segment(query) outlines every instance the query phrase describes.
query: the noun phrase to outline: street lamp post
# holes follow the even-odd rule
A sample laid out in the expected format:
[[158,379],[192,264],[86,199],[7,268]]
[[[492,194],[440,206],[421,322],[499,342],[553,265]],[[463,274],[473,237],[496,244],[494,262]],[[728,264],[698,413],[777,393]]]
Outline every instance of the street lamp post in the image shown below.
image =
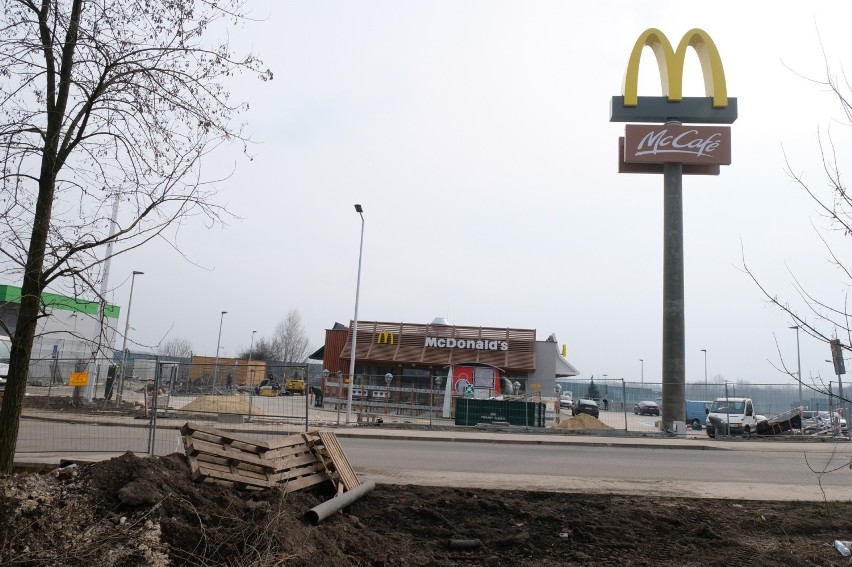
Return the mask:
[[[251,366],[253,351],[253,340],[255,335],[257,331],[253,329],[251,336],[249,353],[248,364],[249,369],[251,372]],[[252,371],[252,380],[250,385],[250,389],[254,387],[254,375]]]
[[700,349],[704,354],[704,367],[705,397],[705,401],[708,397],[708,385],[707,362],[707,349]]
[[392,373],[386,373],[385,378],[386,386],[387,384],[385,399],[386,397],[385,408],[385,414],[389,414],[389,407],[388,407],[390,395],[389,393],[389,389],[394,377]]
[[130,294],[128,304],[126,323],[124,334],[122,352],[121,376],[119,383],[118,392],[116,398],[116,406],[120,407],[123,390],[124,380],[126,375],[127,351],[127,342],[130,325],[130,318],[135,278],[138,274],[143,276],[144,272],[138,271],[133,271],[132,273]]
[[355,371],[358,322],[358,313],[360,286],[360,280],[363,250],[364,228],[365,225],[362,206],[359,203],[354,205],[356,212],[361,216],[361,228],[358,266],[356,284],[356,293],[352,337],[352,345],[350,357],[349,380],[349,386],[347,389],[347,409],[346,420],[347,424],[351,423],[352,397],[352,387]]
[[725,395],[726,403],[725,401],[726,409],[726,420],[727,427],[726,436],[730,436],[731,427],[730,412],[730,403],[728,393],[728,383],[726,380],[725,385]]
[[340,425],[340,393],[342,385],[343,376],[342,371],[338,370],[336,373],[337,383],[337,393],[335,398],[335,402],[337,413],[337,425]]
[[328,369],[324,369],[321,374],[322,378],[320,389],[319,398],[316,402],[315,406],[321,408],[323,407],[323,399],[325,394],[326,388],[326,383],[330,375],[330,371]]
[[799,407],[803,407],[802,381],[801,370],[800,348],[799,333],[799,326],[795,325],[787,328],[796,330],[797,344],[797,375],[799,395]]
[[640,363],[640,397],[642,397],[644,388],[644,359],[639,359]]
[[213,388],[214,394],[217,385],[218,373],[219,354],[221,339],[221,335],[224,315],[227,314],[227,311],[222,311],[220,317],[220,324],[217,342],[217,346],[216,350],[215,359],[213,381]]

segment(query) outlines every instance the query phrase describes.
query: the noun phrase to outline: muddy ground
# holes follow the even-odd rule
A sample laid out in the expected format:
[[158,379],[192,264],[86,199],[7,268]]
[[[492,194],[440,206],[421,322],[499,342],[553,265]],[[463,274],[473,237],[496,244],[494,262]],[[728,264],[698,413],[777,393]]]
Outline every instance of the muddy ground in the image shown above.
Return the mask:
[[[278,490],[242,492],[217,485],[192,483],[185,457],[179,453],[160,458],[138,457],[130,453],[112,460],[41,474],[0,476],[0,564],[28,566],[275,566],[395,566],[504,565],[519,566],[594,565],[850,565],[832,546],[833,539],[852,539],[852,503],[738,501],[487,490],[381,485],[346,510],[313,527],[303,518],[306,511],[332,496],[327,490],[286,494]],[[479,540],[479,547],[456,550],[449,542],[456,540]]]

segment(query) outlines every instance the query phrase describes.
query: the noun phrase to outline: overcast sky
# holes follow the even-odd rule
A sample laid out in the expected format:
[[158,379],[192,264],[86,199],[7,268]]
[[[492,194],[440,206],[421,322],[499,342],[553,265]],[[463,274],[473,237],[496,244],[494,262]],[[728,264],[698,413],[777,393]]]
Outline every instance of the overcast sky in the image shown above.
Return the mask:
[[[479,1],[293,2],[248,0],[257,20],[229,33],[237,50],[254,50],[276,74],[267,84],[243,76],[233,87],[234,96],[252,103],[243,118],[255,142],[253,162],[242,158],[236,147],[209,160],[210,176],[235,165],[235,174],[219,185],[221,201],[239,218],[220,230],[189,223],[181,229],[180,246],[191,262],[156,244],[118,258],[112,262],[112,302],[126,307],[132,269],[146,272],[136,280],[131,316],[131,342],[147,347],[169,337],[189,338],[198,354],[213,356],[223,309],[222,356],[232,356],[249,345],[253,330],[266,337],[291,308],[300,311],[313,347],[322,346],[325,329],[353,318],[361,220],[352,205],[363,204],[365,224],[359,320],[426,323],[441,315],[458,325],[533,328],[541,341],[554,332],[581,374],[638,380],[643,358],[645,381],[659,380],[662,366],[662,176],[617,174],[617,141],[625,125],[609,122],[610,97],[619,95],[630,50],[642,30],[657,26],[676,44],[687,30],[699,26],[712,36],[723,58],[729,95],[738,98],[739,118],[733,125],[733,163],[717,177],[684,177],[686,381],[704,381],[704,348],[709,375],[758,382],[791,382],[769,364],[778,361],[776,341],[787,361],[795,367],[796,337],[788,319],[768,304],[742,269],[743,257],[769,289],[796,302],[790,271],[826,300],[840,304],[847,289],[839,271],[831,267],[814,227],[824,225],[813,205],[785,172],[785,151],[795,170],[824,190],[817,134],[831,128],[844,167],[852,144],[837,103],[824,88],[802,77],[825,78],[822,44],[832,65],[850,62],[852,2]],[[801,335],[802,375],[832,374],[828,347]],[[650,50],[646,49],[640,75],[640,95],[660,95],[659,76]],[[697,57],[688,52],[684,95],[703,96]]]

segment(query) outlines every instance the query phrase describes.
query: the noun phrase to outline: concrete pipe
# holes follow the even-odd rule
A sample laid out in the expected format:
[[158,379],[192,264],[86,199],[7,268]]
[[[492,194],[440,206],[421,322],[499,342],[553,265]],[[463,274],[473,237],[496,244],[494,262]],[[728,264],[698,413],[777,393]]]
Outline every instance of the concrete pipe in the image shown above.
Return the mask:
[[375,481],[368,481],[353,489],[345,492],[341,495],[333,498],[311,509],[305,514],[306,518],[312,525],[316,525],[333,514],[350,505],[374,489],[375,485]]

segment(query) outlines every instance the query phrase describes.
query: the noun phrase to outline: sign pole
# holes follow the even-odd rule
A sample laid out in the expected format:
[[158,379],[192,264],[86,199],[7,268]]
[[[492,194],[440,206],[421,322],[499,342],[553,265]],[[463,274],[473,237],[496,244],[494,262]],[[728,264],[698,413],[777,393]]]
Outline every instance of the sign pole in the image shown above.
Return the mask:
[[[730,127],[717,125],[732,124],[737,118],[736,98],[729,97],[720,55],[708,33],[696,28],[687,31],[675,48],[659,29],[649,28],[643,32],[635,42],[629,58],[621,96],[612,97],[610,121],[640,123],[626,125],[624,138],[619,138],[619,173],[664,174],[664,231],[662,405],[662,424],[665,429],[672,428],[674,421],[685,421],[685,348],[683,202],[682,175],[719,175],[721,165],[731,164]],[[641,55],[646,46],[653,50],[660,73],[662,90],[660,97],[638,96],[638,79]],[[683,97],[683,72],[688,48],[694,49],[701,65],[705,86],[705,97]],[[661,125],[644,126],[648,123]]]
[[672,421],[685,421],[685,339],[684,286],[683,219],[682,163],[666,163],[663,167],[664,189],[664,221],[663,328],[662,421],[664,429],[672,429]]

